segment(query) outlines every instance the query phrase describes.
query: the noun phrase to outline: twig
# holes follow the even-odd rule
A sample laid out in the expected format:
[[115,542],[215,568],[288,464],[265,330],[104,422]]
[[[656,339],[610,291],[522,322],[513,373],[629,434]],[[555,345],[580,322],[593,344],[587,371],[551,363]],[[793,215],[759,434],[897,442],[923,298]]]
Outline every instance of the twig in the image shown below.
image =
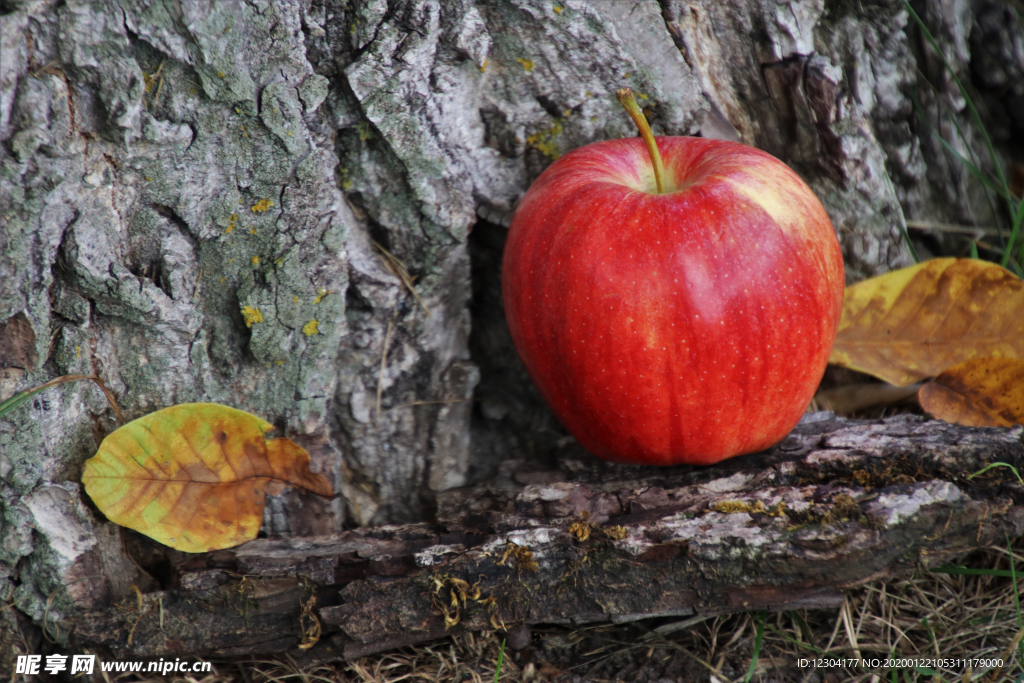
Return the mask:
[[145,91],[148,93],[152,83],[158,79],[159,79],[158,86],[153,99],[150,103],[145,103],[148,111],[150,106],[155,107],[157,101],[163,84],[162,70],[166,60],[165,58],[160,64],[157,70],[151,75],[144,77],[146,85]]
[[385,264],[388,268],[402,283],[406,287],[426,313],[430,316],[430,311],[418,294],[413,286],[414,279],[408,272],[403,262],[392,254],[378,242],[373,241],[373,246],[379,251],[383,258]]
[[988,235],[998,235],[998,230],[995,228],[980,226],[967,226],[926,221],[906,220],[906,227],[924,230],[932,230],[977,236]]
[[[419,405],[442,404],[451,404],[471,401],[473,399],[464,399],[435,400],[429,401],[415,401],[395,406],[385,411],[385,413],[400,409]],[[378,411],[379,409],[379,399],[378,401]]]
[[381,405],[383,386],[384,373],[386,369],[386,362],[392,334],[395,322],[397,318],[397,312],[396,310],[388,324],[382,350],[377,390],[375,420],[381,413]]

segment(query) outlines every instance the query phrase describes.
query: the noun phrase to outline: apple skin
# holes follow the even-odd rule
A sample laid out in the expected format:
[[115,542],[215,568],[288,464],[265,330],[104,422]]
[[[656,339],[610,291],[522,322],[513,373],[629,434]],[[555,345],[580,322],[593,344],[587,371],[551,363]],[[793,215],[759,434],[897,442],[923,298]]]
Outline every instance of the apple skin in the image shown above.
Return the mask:
[[821,380],[836,334],[843,300],[844,270],[841,249],[828,215],[809,187],[788,166],[765,152],[738,143],[690,137],[658,137],[666,172],[666,193],[657,195],[651,159],[640,137],[594,143],[567,153],[544,171],[521,200],[510,227],[503,256],[502,295],[512,339],[530,375],[551,409],[585,449],[606,460],[648,465],[708,464],[770,447],[785,437],[799,421]]

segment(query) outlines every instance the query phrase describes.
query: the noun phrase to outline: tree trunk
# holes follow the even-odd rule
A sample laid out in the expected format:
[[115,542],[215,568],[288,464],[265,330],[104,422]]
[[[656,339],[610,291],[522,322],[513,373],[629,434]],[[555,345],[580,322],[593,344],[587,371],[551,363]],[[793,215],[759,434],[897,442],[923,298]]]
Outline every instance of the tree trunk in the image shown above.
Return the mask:
[[[177,2],[158,0],[7,0],[0,3],[0,398],[64,374],[98,374],[111,386],[128,420],[175,403],[212,400],[253,412],[310,447],[313,468],[331,479],[341,496],[326,504],[290,492],[268,500],[263,530],[271,544],[383,523],[420,523],[452,503],[450,491],[482,481],[528,455],[554,456],[566,437],[533,389],[511,346],[500,303],[499,266],[505,228],[518,198],[553,157],[594,140],[635,134],[612,94],[625,84],[644,94],[656,133],[734,138],[764,148],[791,164],[819,194],[839,232],[851,279],[907,264],[903,216],[948,223],[994,221],[961,167],[916,118],[909,94],[916,89],[923,116],[965,151],[977,145],[959,94],[895,0],[867,5],[816,0],[661,0],[345,0]],[[141,572],[120,532],[95,510],[78,483],[83,463],[117,424],[102,395],[86,382],[56,386],[0,420],[0,596],[16,607],[0,610],[3,632],[66,625],[130,595],[131,585],[171,589]],[[1018,93],[994,77],[1024,70],[1008,46],[1021,37],[990,18],[1011,9],[997,2],[979,10],[974,51],[970,6],[929,0],[920,6],[954,68],[968,81],[975,52],[984,56],[982,107],[1003,142],[1024,124],[1013,112]],[[406,560],[364,572],[404,575]],[[145,567],[157,561],[159,550],[143,543]],[[9,658],[13,641],[0,634],[0,650]],[[629,614],[662,609],[639,601]]]

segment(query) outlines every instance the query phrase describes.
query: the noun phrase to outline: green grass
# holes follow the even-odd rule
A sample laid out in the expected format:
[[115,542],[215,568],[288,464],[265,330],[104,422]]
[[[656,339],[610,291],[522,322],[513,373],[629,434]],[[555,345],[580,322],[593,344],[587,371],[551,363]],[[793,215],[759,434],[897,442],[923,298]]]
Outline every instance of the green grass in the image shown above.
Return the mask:
[[753,677],[757,669],[758,661],[763,643],[765,627],[766,617],[764,612],[759,612],[755,618],[757,624],[753,652],[751,657],[751,661],[744,679],[744,683],[749,683]]
[[499,651],[495,669],[494,679],[494,683],[498,683],[503,665],[506,640],[502,639]]

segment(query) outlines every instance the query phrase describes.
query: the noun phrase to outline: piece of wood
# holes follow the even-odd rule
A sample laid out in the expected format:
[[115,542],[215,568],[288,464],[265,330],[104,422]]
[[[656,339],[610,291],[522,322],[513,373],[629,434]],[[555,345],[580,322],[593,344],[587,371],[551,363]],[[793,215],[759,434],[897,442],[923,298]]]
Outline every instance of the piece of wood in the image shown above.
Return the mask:
[[[995,468],[974,479],[969,475],[996,461],[1023,467],[1022,429],[977,429],[906,416],[879,421],[848,421],[817,412],[807,416],[794,433],[771,450],[706,467],[652,468],[604,463],[571,446],[554,461],[509,461],[489,483],[438,495],[436,522],[358,530],[322,537],[257,540],[230,551],[194,556],[177,567],[177,588],[148,594],[77,621],[73,637],[79,646],[109,648],[120,657],[186,654],[202,656],[290,652],[308,658],[350,658],[433,639],[458,630],[506,630],[526,625],[619,623],[654,617],[687,617],[766,609],[838,607],[846,588],[935,566],[972,549],[1003,542],[1024,532],[1024,487],[1009,468]],[[312,611],[322,627],[321,641],[305,652],[297,648],[313,621],[299,616],[315,595]]]

